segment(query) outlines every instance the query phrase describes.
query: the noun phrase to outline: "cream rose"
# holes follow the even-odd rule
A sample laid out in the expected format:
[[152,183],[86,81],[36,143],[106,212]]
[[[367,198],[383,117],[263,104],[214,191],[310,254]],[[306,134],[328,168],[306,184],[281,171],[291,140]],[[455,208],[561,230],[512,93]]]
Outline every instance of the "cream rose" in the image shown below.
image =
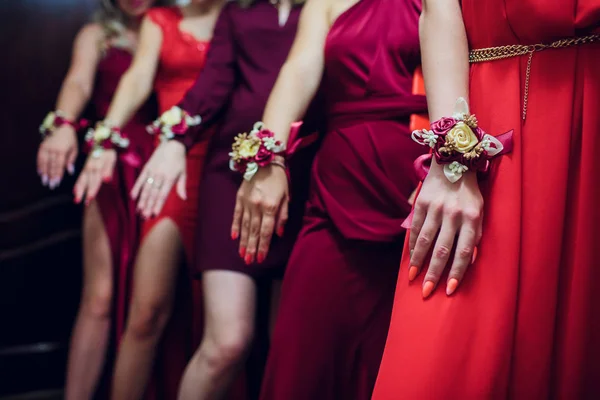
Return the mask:
[[448,142],[453,142],[455,146],[455,150],[460,153],[466,153],[472,150],[476,146],[479,141],[477,137],[470,127],[463,122],[459,122],[447,133],[446,137]]
[[42,126],[45,130],[51,130],[53,127],[54,129],[54,123],[56,116],[54,113],[49,113],[44,120]]
[[178,107],[172,107],[172,108],[164,113],[161,117],[161,122],[166,125],[173,126],[177,125],[181,123],[183,114],[181,109]]
[[96,142],[100,142],[109,139],[111,136],[111,129],[108,127],[104,125],[100,125],[98,126],[97,126],[94,132],[94,141]]
[[248,138],[240,143],[238,150],[238,153],[241,158],[247,158],[254,157],[258,153],[261,143],[259,139],[253,138]]

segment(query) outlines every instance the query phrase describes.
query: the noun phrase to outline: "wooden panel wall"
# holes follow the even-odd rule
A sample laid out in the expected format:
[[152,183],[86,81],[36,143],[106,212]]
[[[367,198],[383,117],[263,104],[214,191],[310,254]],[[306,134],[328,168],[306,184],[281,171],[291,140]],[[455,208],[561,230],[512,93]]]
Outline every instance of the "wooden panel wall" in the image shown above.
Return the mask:
[[69,63],[72,42],[77,31],[89,18],[98,0],[0,0],[0,47],[3,51],[0,67],[0,397],[7,394],[62,387],[64,377],[66,348],[80,293],[81,268],[80,209],[73,205],[71,193],[74,180],[69,179],[53,192],[41,186],[35,167],[35,157],[39,143],[38,127],[45,114],[53,109],[58,90]]

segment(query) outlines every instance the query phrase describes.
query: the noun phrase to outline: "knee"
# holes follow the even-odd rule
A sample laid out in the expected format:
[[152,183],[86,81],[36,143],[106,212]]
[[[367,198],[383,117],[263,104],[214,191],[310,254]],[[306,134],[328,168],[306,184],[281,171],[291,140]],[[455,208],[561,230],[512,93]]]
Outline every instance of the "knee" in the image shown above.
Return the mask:
[[112,292],[111,285],[108,283],[103,285],[101,284],[91,289],[84,292],[81,308],[82,312],[88,317],[96,319],[110,319],[112,312]]
[[232,330],[227,333],[212,337],[206,337],[203,342],[202,346],[204,349],[202,356],[204,362],[208,365],[209,369],[217,372],[229,369],[235,367],[243,362],[252,342],[252,329],[239,329],[237,330]]
[[129,315],[127,327],[127,332],[135,338],[139,340],[155,339],[159,338],[170,316],[170,308],[168,305],[157,302],[147,302],[140,304],[134,304]]

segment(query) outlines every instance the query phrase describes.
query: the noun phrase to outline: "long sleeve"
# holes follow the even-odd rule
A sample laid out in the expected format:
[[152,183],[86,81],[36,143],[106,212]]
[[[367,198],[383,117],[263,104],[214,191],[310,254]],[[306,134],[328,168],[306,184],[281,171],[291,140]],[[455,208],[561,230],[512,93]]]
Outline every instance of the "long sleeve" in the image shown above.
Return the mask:
[[200,125],[189,129],[185,135],[177,138],[189,149],[200,139],[205,128],[211,125],[227,102],[235,86],[237,71],[236,67],[235,44],[233,33],[233,23],[231,19],[231,11],[235,4],[229,3],[223,9],[216,23],[214,33],[207,56],[206,64],[192,87],[178,105],[191,115],[201,115],[202,121]]

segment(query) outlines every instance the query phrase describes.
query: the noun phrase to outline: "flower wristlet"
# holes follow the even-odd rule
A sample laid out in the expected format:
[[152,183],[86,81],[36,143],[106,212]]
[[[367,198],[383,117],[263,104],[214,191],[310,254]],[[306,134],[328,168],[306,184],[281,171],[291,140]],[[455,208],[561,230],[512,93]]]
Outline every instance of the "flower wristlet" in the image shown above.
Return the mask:
[[489,135],[479,127],[475,115],[470,114],[468,104],[464,98],[458,98],[454,114],[450,117],[444,117],[432,123],[430,130],[417,130],[412,132],[412,138],[419,144],[429,146],[432,150],[432,154],[425,155],[419,158],[415,163],[417,170],[425,169],[424,162],[434,156],[438,164],[443,165],[444,174],[449,181],[454,183],[461,179],[462,175],[467,171],[487,172],[489,168],[491,159],[497,156],[509,153],[512,149],[512,130],[496,137]]
[[159,135],[162,142],[170,140],[178,136],[182,136],[188,131],[189,127],[196,126],[201,123],[201,116],[192,116],[180,107],[175,106],[166,111],[156,120],[152,124],[147,126],[147,130],[150,134]]
[[62,111],[57,110],[47,114],[39,128],[39,131],[43,138],[44,138],[52,133],[58,128],[64,125],[68,125],[72,127],[76,130],[87,127],[89,121],[82,119],[76,122],[68,119]]
[[264,128],[263,122],[257,122],[250,133],[242,133],[237,135],[234,142],[230,154],[230,170],[242,173],[245,180],[251,180],[253,176],[257,173],[258,169],[270,165],[277,165],[285,169],[289,180],[289,172],[285,163],[297,150],[306,147],[315,142],[318,138],[318,133],[316,132],[298,139],[302,122],[296,122],[291,125],[288,141],[288,147],[280,141],[276,140],[273,132]]
[[101,121],[96,124],[95,128],[90,128],[86,134],[85,139],[88,150],[94,158],[100,157],[105,149],[126,149],[129,145],[129,139],[122,134],[121,129],[105,121]]

